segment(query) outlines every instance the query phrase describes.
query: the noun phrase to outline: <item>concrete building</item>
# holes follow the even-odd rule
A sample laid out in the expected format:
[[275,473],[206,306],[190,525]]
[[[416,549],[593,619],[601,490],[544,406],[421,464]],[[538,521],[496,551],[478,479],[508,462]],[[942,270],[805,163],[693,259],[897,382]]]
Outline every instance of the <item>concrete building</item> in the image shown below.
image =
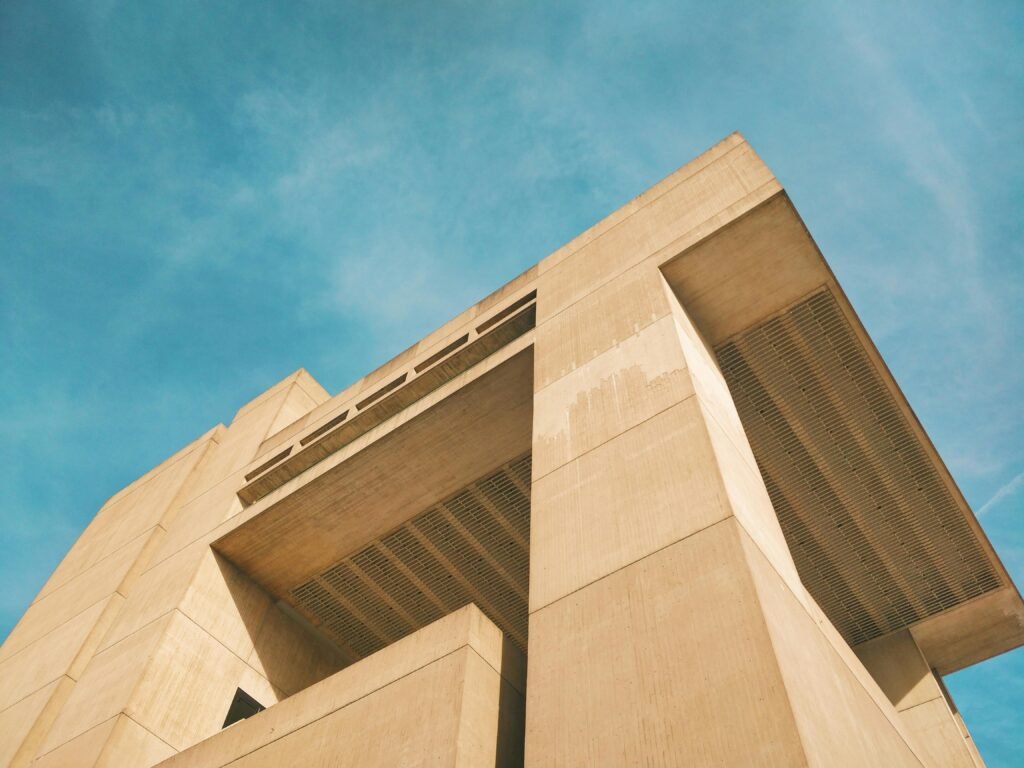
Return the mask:
[[346,390],[331,396],[305,370],[295,372],[109,499],[55,571],[0,650],[0,764],[39,766],[507,766],[976,766],[982,763],[940,677],[1024,643],[1024,603],[777,180],[741,137],[734,134]]

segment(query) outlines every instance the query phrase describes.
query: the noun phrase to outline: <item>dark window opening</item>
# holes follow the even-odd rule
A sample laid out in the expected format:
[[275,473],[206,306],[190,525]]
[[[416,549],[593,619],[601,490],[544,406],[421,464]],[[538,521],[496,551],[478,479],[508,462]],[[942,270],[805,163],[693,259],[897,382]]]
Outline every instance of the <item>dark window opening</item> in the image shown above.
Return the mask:
[[225,728],[241,720],[245,719],[262,711],[267,708],[252,697],[240,688],[238,688],[235,694],[222,727]]

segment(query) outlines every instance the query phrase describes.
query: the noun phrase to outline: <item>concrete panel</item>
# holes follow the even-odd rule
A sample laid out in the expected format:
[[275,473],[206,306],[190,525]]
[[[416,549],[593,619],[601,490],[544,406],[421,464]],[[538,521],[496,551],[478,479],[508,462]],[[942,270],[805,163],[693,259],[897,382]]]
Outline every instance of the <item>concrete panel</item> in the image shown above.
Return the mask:
[[285,695],[281,689],[275,686],[262,674],[247,664],[242,670],[236,686],[241,689],[265,707],[270,707],[282,700]]
[[117,719],[112,732],[94,768],[121,768],[129,766],[136,768],[148,768],[175,754],[175,750],[127,716],[121,715]]
[[208,547],[198,543],[161,562],[155,564],[140,575],[135,588],[129,596],[113,627],[101,641],[101,650],[110,647],[179,607],[182,603],[204,558],[212,556]]
[[987,594],[918,623],[911,630],[915,640],[931,665],[941,674],[948,674],[998,654],[1020,647],[1024,639],[1024,604],[1015,586]]
[[63,744],[40,753],[40,757],[32,764],[33,768],[94,768],[117,723],[120,716],[113,716]]
[[522,766],[525,722],[525,702],[522,695],[500,676],[498,671],[468,646],[464,651],[464,662],[455,766]]
[[188,491],[185,486],[192,472],[215,444],[212,440],[206,439],[175,458],[167,461],[146,476],[144,482],[136,481],[128,491],[117,495],[101,509],[37,596],[38,601],[164,521],[179,493]]
[[680,764],[695,766],[792,766],[804,764],[802,746],[754,587],[746,566],[735,520],[726,520],[667,547],[531,614],[527,703],[526,766],[606,766]]
[[270,596],[235,567],[208,548],[203,555],[200,564],[180,606],[182,612],[240,658],[246,659],[253,650],[254,641],[272,604]]
[[796,567],[765,486],[738,413],[713,351],[695,326],[686,310],[675,299],[668,285],[664,285],[679,343],[696,396],[705,417],[705,423],[716,459],[716,469],[722,480],[734,513],[750,534],[770,557],[774,566],[782,573],[796,594],[805,595]]
[[[478,755],[488,734],[495,734],[503,765],[515,762],[516,717],[521,718],[521,693],[525,678],[521,654],[505,641],[501,633],[475,606],[467,606],[305,690],[191,748],[166,763],[167,767],[209,768],[213,766],[294,764],[325,765],[391,765],[450,764],[461,743],[470,755]],[[480,717],[499,718],[510,717],[503,730],[479,721]],[[475,664],[467,678],[467,654],[473,654],[484,666]],[[468,681],[475,688],[467,700],[464,693]],[[459,764],[479,764],[469,760]]]
[[86,668],[44,742],[41,753],[48,752],[121,713],[128,704],[167,628],[172,617],[168,616],[150,624],[111,647],[95,654]]
[[182,498],[186,497],[194,479],[191,474],[205,463],[204,458],[216,452],[203,447],[195,450],[156,476],[149,482],[125,497],[116,511],[111,515],[109,536],[105,536],[105,542],[100,555],[105,556],[123,546],[139,535],[159,524],[166,525]]
[[804,589],[781,527],[759,471],[747,461],[749,451],[737,447],[737,441],[746,446],[745,436],[740,435],[734,439],[724,431],[718,421],[706,409],[704,401],[697,397],[717,465],[712,471],[717,471],[723,485],[732,512],[740,523],[770,558],[774,566],[786,579],[793,591],[803,600],[810,601],[811,597]]
[[824,284],[834,282],[831,273],[785,193],[781,193],[663,265],[663,271],[679,298],[711,345],[715,346],[802,298]]
[[694,390],[676,335],[672,318],[665,317],[624,340],[616,346],[558,379],[536,393],[534,406],[533,477],[539,478],[692,395]]
[[108,601],[100,601],[29,646],[15,653],[0,663],[0,711],[59,679],[68,672],[103,612]]
[[709,412],[744,452],[750,464],[755,467],[755,461],[747,440],[744,428],[727,383],[720,368],[713,349],[693,322],[691,314],[676,299],[667,283],[662,278],[662,283],[675,325],[679,344],[685,357],[695,390]]
[[171,616],[165,633],[124,711],[141,725],[177,750],[181,750],[219,731],[246,666],[244,662],[184,615],[176,612]]
[[976,768],[977,764],[962,731],[960,731],[944,700],[940,698],[917,705],[900,713],[909,728],[915,735],[924,764],[930,768]]
[[211,551],[206,543],[198,541],[141,574],[138,587],[130,596],[114,627],[104,639],[101,648],[107,648],[156,619],[176,609],[188,616],[243,660],[251,653],[255,636],[271,603],[270,597],[235,568]]
[[532,354],[527,337],[523,337],[336,452],[249,507],[213,546],[276,597],[404,522],[410,516],[463,487],[468,478],[476,478],[530,449],[532,432]]
[[64,585],[32,604],[12,631],[0,650],[0,661],[33,642],[109,596],[117,590],[140,554],[149,537],[145,533]]
[[125,715],[118,715],[98,725],[64,745],[49,752],[33,763],[33,768],[83,768],[87,766],[94,768],[147,768],[173,755],[175,751]]
[[187,547],[201,541],[208,544],[212,539],[211,533],[219,528],[224,521],[241,512],[244,508],[236,493],[242,482],[243,471],[239,470],[182,505],[171,524],[162,542],[153,555],[152,564],[157,564]]
[[651,201],[663,195],[677,185],[700,171],[734,148],[745,143],[744,137],[739,132],[733,132],[722,140],[658,182],[543,259],[538,266],[540,272],[547,271],[607,232],[632,216]]
[[328,768],[351,768],[431,765],[457,766],[463,677],[467,656],[473,652],[464,648],[397,681],[371,695],[340,709],[229,764],[234,768],[270,768],[288,764]]
[[0,712],[0,765],[14,767],[28,764],[36,753],[59,708],[63,703],[74,683],[70,678],[62,677]]
[[[294,389],[293,375],[241,409],[221,439],[216,451],[204,465],[193,486],[194,492],[182,501],[189,501],[220,482],[227,476],[243,470],[255,457],[260,445],[269,435],[282,410],[286,408],[285,415],[277,429],[285,427],[296,418],[304,404],[312,406],[311,399],[300,389]],[[299,394],[291,396],[293,390]]]
[[[908,629],[882,637],[857,647],[856,653],[899,713],[901,721],[916,744],[926,764],[973,767],[980,760],[966,727],[959,715],[952,709],[941,686]],[[970,755],[970,762],[965,761],[965,755]]]
[[894,706],[899,711],[941,697],[942,692],[927,663],[907,629],[858,646],[855,650],[858,657]]
[[298,692],[340,670],[346,663],[342,655],[302,620],[276,605],[270,609],[256,639],[253,650],[247,660],[249,665],[272,682],[281,697]]
[[295,381],[288,390],[279,410],[268,427],[265,438],[273,435],[309,412],[327,398],[316,399],[303,388],[299,383]]
[[[652,262],[645,262],[627,271],[616,280],[602,286],[578,302],[537,326],[537,346],[543,353],[536,356],[534,388],[537,392],[634,335],[670,312],[670,304],[665,295],[662,277]],[[544,294],[541,290],[538,294],[538,302],[543,301]]]
[[530,585],[530,613],[563,596],[732,514],[726,494],[715,468],[717,461],[709,440],[702,411],[696,397],[691,397],[536,481],[532,491]]
[[864,670],[852,670],[850,664],[861,666],[857,658],[842,657],[780,575],[745,531],[741,529],[740,537],[757,591],[794,717],[797,723],[809,766],[859,768],[866,765],[903,766],[921,766],[922,762],[915,751],[913,739],[903,726],[898,714]]

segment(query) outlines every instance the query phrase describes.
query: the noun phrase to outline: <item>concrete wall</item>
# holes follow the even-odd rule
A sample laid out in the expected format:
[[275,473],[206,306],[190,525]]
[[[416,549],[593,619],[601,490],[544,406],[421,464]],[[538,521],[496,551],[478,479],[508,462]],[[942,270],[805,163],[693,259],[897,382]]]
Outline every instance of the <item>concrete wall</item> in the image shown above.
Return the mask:
[[984,764],[959,714],[952,708],[941,681],[933,672],[908,629],[858,646],[856,653],[881,687],[899,714],[902,721],[918,745],[927,765],[936,768],[976,768]]
[[162,768],[255,768],[291,765],[366,768],[373,766],[521,766],[525,671],[522,656],[475,606],[467,606],[341,671],[285,701],[230,728],[161,764]]
[[237,686],[268,705],[336,671],[342,664],[336,652],[208,547],[212,532],[241,508],[233,492],[263,439],[327,396],[306,373],[300,370],[243,407],[229,427],[217,427],[115,495],[104,506],[61,563],[0,650],[0,764],[26,765],[38,756],[38,765],[149,765],[218,731]]

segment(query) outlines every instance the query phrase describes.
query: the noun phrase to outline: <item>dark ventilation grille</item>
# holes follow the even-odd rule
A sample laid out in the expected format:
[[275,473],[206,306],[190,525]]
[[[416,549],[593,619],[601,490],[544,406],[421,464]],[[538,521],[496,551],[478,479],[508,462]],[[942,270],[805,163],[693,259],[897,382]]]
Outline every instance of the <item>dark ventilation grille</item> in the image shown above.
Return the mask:
[[473,601],[522,649],[526,650],[528,613],[531,455],[527,454],[479,479],[441,503],[419,513],[401,527],[327,569],[317,577],[293,589],[290,594],[307,615],[327,631],[354,660],[370,654]]
[[1000,580],[952,496],[828,290],[824,290],[719,348],[717,354],[803,582],[850,644],[855,645],[906,626],[1001,586]]

